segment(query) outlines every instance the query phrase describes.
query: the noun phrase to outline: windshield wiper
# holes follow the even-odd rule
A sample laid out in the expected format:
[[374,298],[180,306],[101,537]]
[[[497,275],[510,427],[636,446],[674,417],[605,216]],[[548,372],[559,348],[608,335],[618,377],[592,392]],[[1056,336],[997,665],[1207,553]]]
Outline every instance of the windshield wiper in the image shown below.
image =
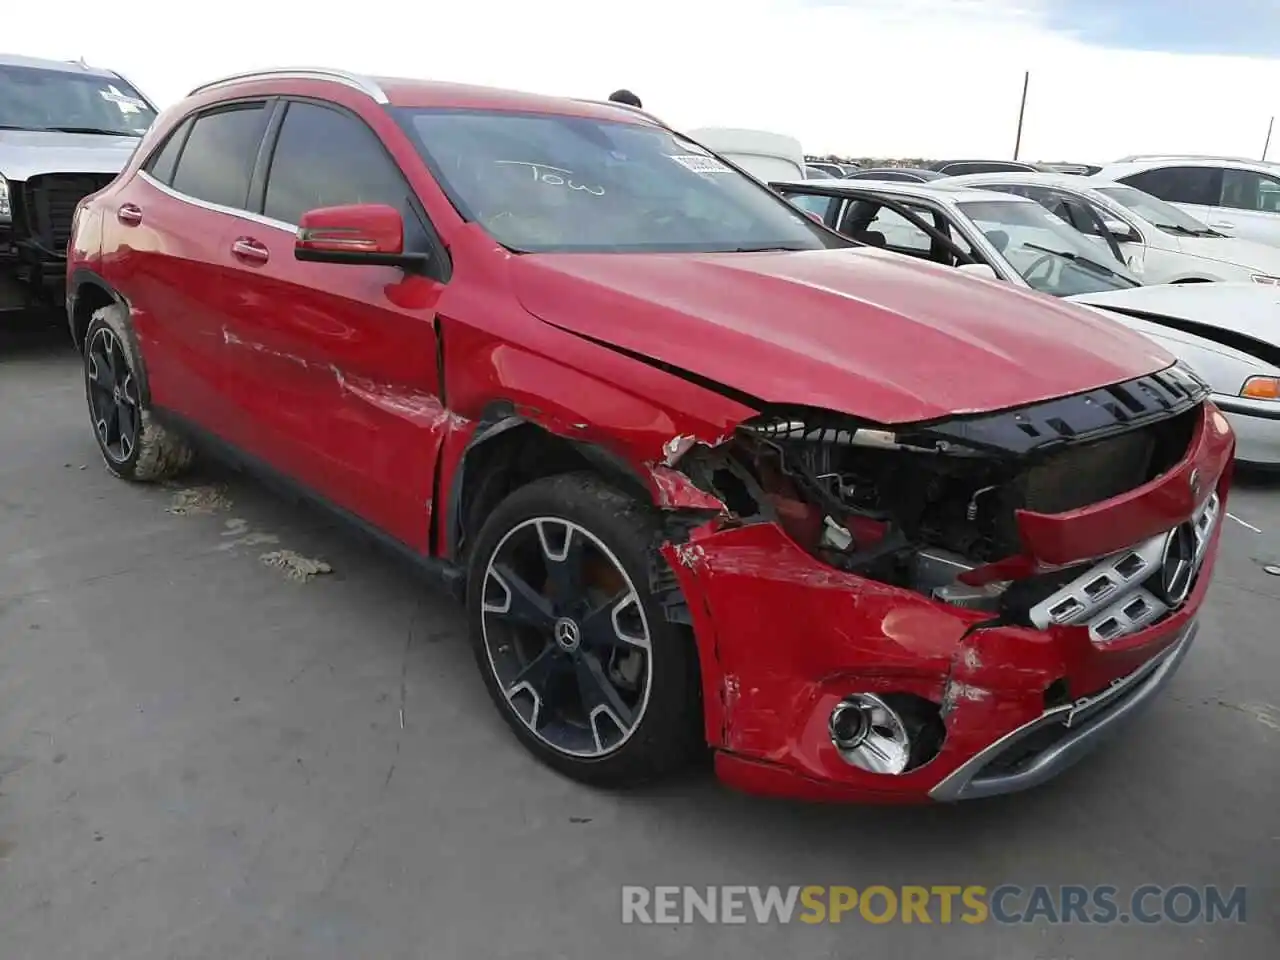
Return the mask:
[[51,126],[40,129],[47,131],[80,134],[93,134],[111,136],[141,137],[143,135],[134,131],[103,128],[88,126]]
[[807,247],[791,245],[767,244],[750,246],[742,246],[734,248],[731,252],[739,253],[754,252],[776,252],[780,251],[797,252],[819,249]]
[[1040,252],[1057,256],[1087,268],[1091,268],[1105,275],[1119,277],[1123,276],[1105,265],[1092,259],[1073,252],[1057,250],[1028,242],[1023,242],[1021,246]]
[[1191,229],[1178,224],[1156,224],[1160,229],[1181,235],[1192,236],[1226,236],[1209,229]]

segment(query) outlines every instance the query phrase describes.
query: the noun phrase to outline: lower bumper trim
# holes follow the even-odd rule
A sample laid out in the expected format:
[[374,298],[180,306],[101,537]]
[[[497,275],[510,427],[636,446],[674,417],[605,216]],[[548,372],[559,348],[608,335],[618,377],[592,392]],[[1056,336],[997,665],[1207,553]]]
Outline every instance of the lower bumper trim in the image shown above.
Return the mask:
[[[954,771],[930,791],[930,798],[942,802],[980,798],[1026,790],[1053,779],[1100,744],[1104,738],[1133,716],[1165,687],[1181,663],[1198,632],[1198,623],[1192,620],[1172,646],[1098,695],[1050,710],[999,739]],[[1055,733],[1051,744],[1008,769],[986,771],[994,762],[1016,752],[1032,734]]]

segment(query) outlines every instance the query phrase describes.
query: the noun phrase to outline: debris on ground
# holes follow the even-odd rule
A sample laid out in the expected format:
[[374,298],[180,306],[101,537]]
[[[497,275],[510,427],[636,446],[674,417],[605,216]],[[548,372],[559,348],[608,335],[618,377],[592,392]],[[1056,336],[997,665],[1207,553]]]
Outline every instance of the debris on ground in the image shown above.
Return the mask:
[[1268,564],[1263,567],[1264,572],[1269,575],[1276,576],[1280,576],[1280,564]]
[[225,540],[216,547],[221,551],[229,551],[244,546],[257,546],[278,543],[278,537],[273,534],[253,531],[246,520],[238,518],[233,518],[225,522],[225,529],[221,535]]
[[260,560],[266,566],[281,570],[288,579],[297,582],[306,582],[319,575],[332,573],[332,567],[326,562],[302,556],[291,550],[279,550],[260,555]]
[[226,494],[226,488],[221,485],[208,485],[177,490],[166,512],[179,516],[209,514],[230,509],[232,503]]

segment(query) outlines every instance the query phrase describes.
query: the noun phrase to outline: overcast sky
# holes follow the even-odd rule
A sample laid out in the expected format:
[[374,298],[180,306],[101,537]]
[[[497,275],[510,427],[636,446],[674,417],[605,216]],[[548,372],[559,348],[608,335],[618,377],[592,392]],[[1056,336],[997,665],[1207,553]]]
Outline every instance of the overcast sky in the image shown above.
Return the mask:
[[116,7],[86,0],[7,4],[2,48],[9,52],[87,61],[119,70],[165,105],[207,78],[266,65],[327,65],[386,75],[435,78],[602,99],[620,85],[633,89],[650,109],[680,128],[719,125],[769,129],[797,136],[808,151],[862,155],[1005,158],[1012,153],[1023,70],[1032,71],[1022,158],[1103,162],[1127,153],[1168,151],[1260,155],[1270,114],[1280,112],[1280,0],[629,0],[366,0],[349,3],[294,0],[228,0],[187,6],[143,0]]

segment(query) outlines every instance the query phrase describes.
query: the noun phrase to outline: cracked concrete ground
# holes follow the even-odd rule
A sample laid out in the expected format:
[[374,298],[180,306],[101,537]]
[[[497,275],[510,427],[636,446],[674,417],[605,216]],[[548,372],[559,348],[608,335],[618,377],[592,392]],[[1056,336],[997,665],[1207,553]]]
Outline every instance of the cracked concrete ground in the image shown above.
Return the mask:
[[[625,796],[594,792],[550,774],[518,746],[489,705],[465,644],[460,613],[399,563],[314,514],[240,478],[210,471],[184,487],[225,484],[224,498],[175,497],[175,489],[130,487],[105,474],[88,430],[77,363],[57,337],[0,340],[0,958],[37,960],[521,958],[859,958],[885,955],[956,960],[1259,958],[1277,955],[1280,825],[1280,580],[1261,568],[1280,561],[1280,486],[1240,488],[1230,509],[1263,533],[1230,522],[1202,634],[1168,694],[1117,742],[1053,784],[1029,794],[943,809],[809,808],[736,796],[701,774],[663,789]],[[1249,884],[1247,924],[1211,926],[874,926],[856,919],[834,927],[639,927],[620,924],[621,884],[1004,884]],[[298,583],[260,558],[282,551],[332,566],[328,574]]]

